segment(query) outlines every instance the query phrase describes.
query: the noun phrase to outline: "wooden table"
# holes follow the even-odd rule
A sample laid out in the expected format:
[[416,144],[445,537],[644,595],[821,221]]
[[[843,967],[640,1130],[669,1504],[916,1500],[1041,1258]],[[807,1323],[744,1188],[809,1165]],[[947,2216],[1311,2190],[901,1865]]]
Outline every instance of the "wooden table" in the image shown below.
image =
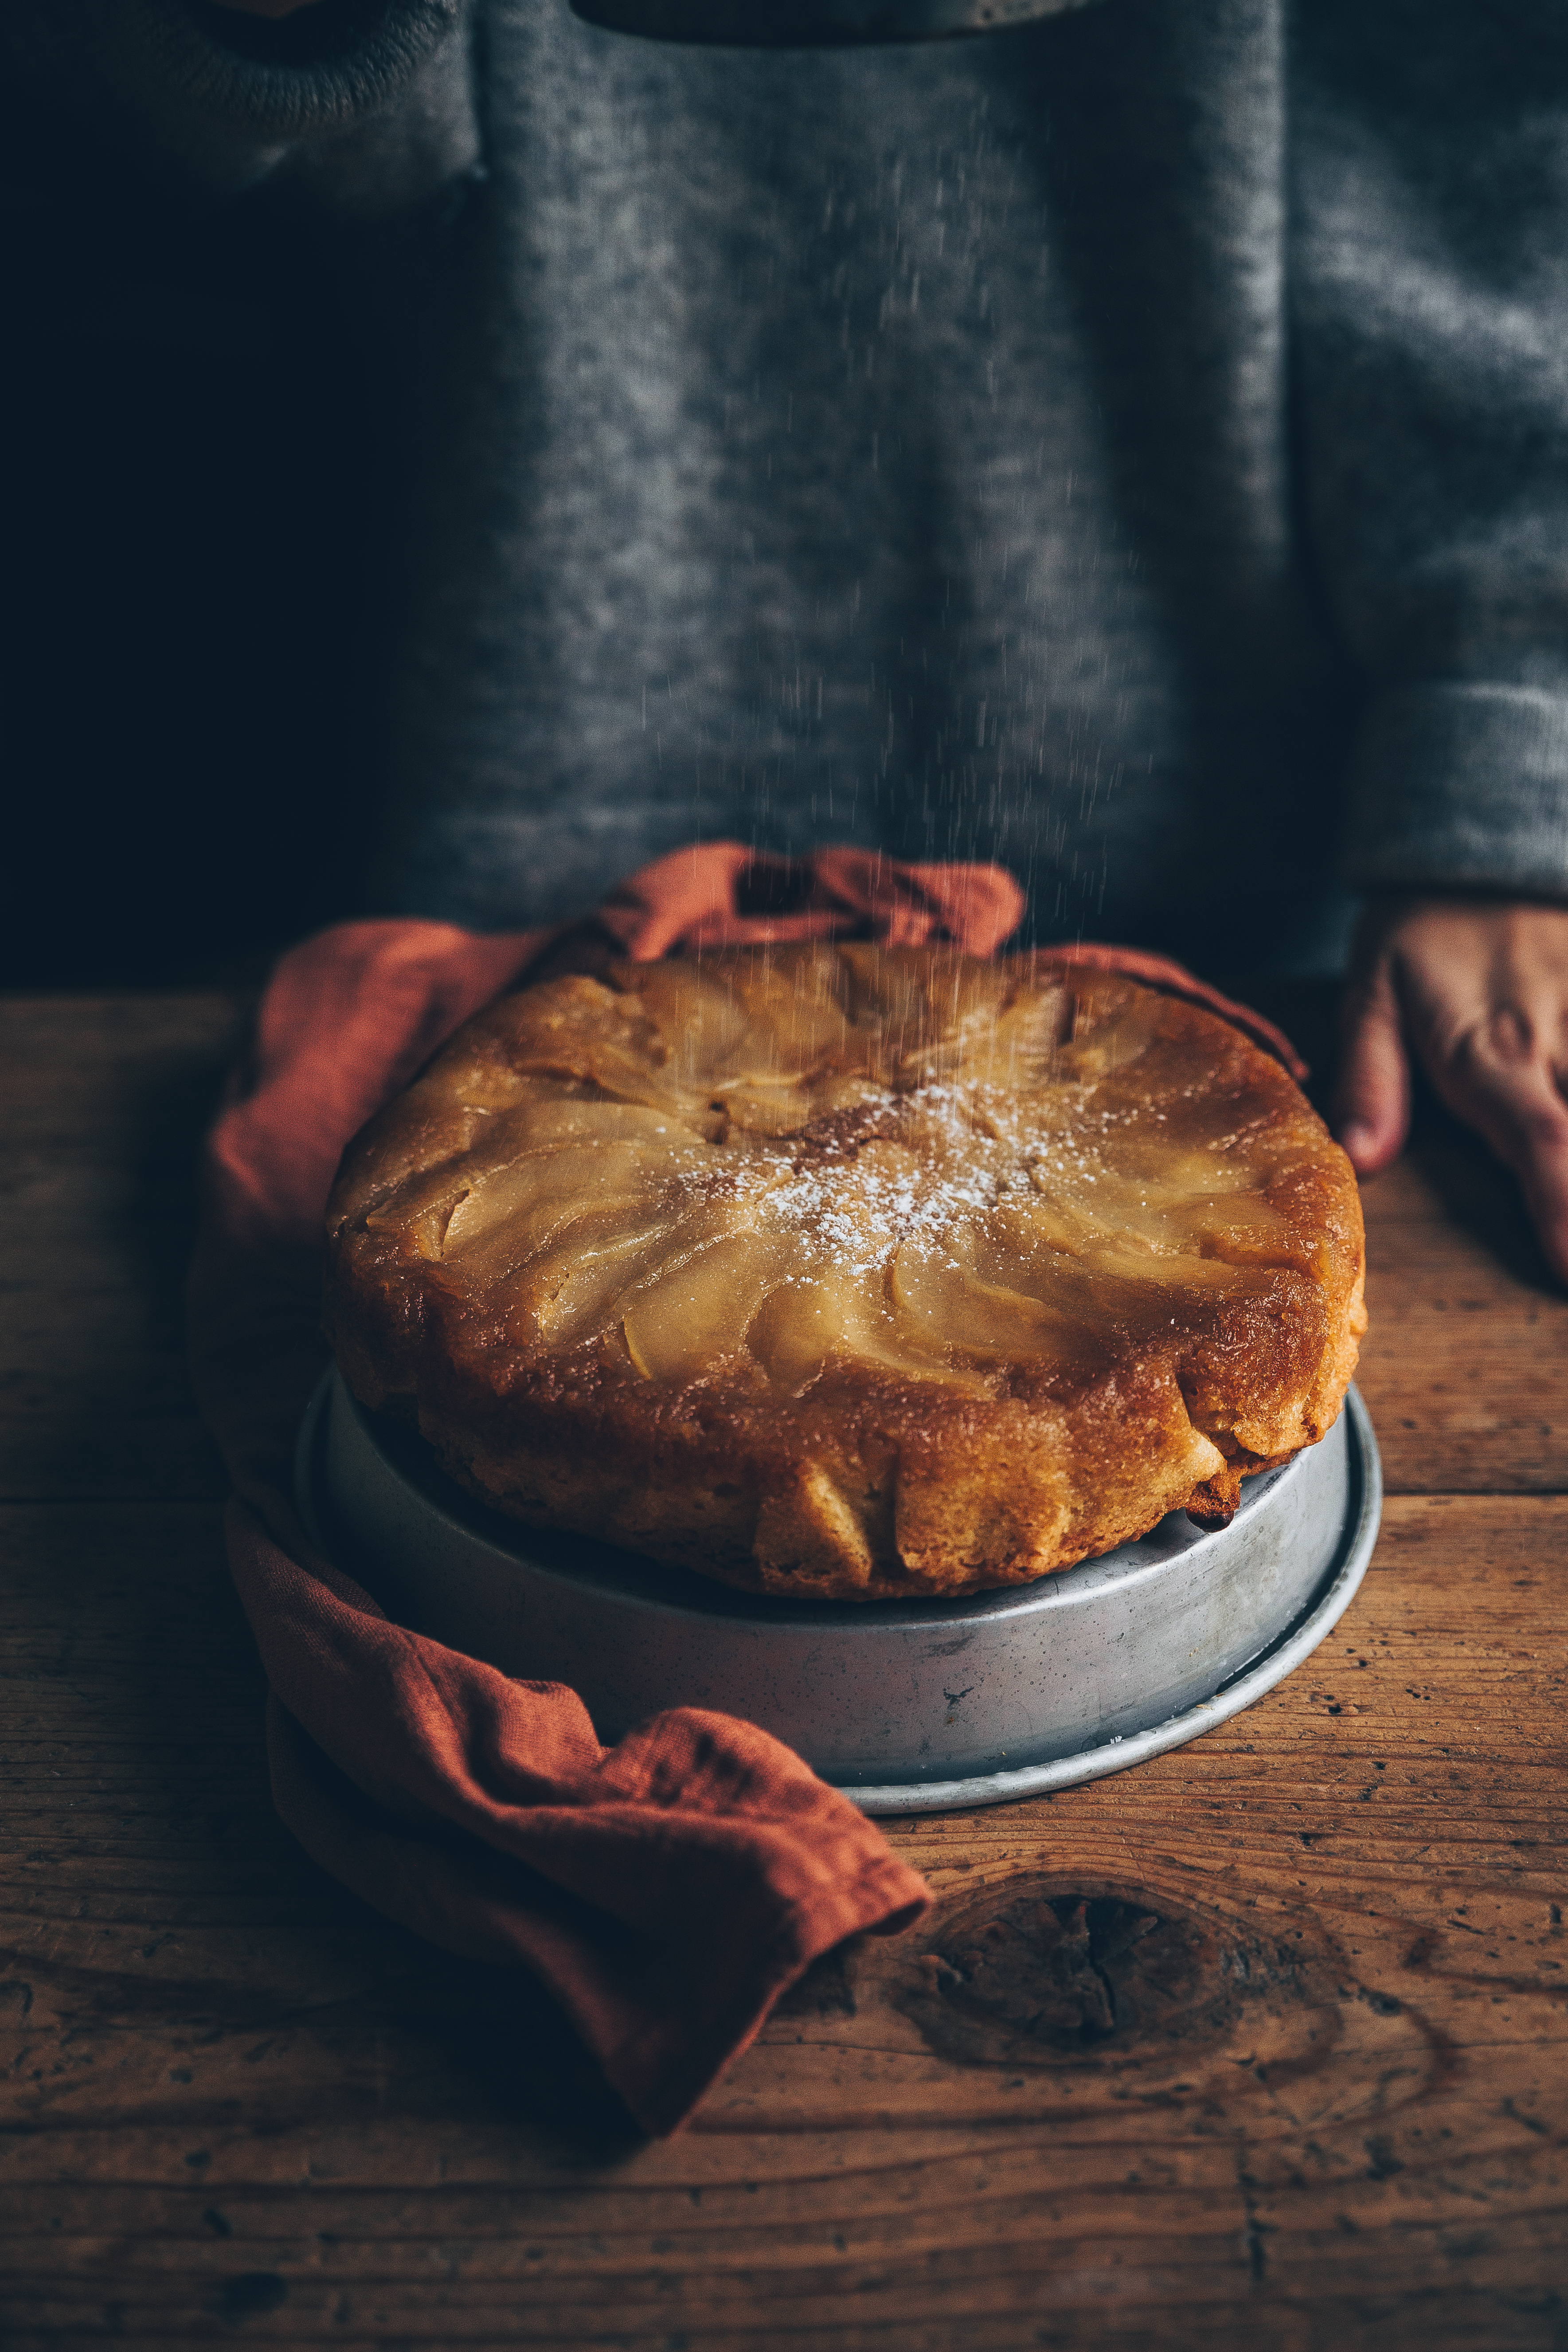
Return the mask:
[[548,2004],[521,1979],[434,1954],[324,1880],[272,1819],[262,1758],[260,1676],[218,1550],[219,1479],[181,1372],[178,1284],[190,1223],[192,1149],[241,1007],[212,994],[11,1001],[0,1008],[7,1149],[0,1208],[0,1478],[3,1482],[5,2137],[0,2146],[0,2341],[11,2351],[222,2340],[417,2347],[592,2344],[638,2352],[1002,2352],[1002,2347],[1561,2347],[1568,2343],[1568,1875],[1563,1862],[1568,1304],[1548,1286],[1507,1184],[1464,1139],[1440,1127],[1369,1193],[1373,1325],[1363,1376],[1391,1488],[1383,1541],[1361,1597],[1323,1650],[1258,1708],[1173,1756],[1078,1792],[891,1831],[941,1897],[931,1924],[823,1963],[679,2139],[640,2145]]

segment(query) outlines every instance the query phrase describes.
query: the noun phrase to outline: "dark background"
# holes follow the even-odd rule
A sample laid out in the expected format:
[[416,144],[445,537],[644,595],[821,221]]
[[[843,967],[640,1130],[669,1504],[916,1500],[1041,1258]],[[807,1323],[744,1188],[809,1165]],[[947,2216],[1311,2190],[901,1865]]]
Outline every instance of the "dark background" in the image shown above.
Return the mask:
[[384,624],[389,576],[370,489],[397,460],[363,326],[342,289],[399,271],[407,255],[385,232],[363,234],[359,253],[250,198],[213,225],[111,170],[75,178],[41,125],[1,122],[0,255],[10,347],[0,395],[0,773],[4,778],[5,845],[0,867],[0,986],[152,985],[257,977],[279,944],[353,906],[374,810],[365,782],[376,751],[343,684],[374,688],[369,651]]

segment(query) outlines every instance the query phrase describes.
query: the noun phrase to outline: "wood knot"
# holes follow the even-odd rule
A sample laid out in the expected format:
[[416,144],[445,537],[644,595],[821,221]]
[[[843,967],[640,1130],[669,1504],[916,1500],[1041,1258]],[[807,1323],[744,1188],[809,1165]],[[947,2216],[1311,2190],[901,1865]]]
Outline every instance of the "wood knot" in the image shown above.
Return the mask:
[[1248,1934],[1229,1918],[1204,1916],[1140,1889],[1016,1882],[972,1898],[942,1921],[936,1937],[912,1942],[888,1997],[917,2025],[926,2044],[942,2055],[969,2063],[1018,2064],[1030,2059],[1143,2055],[1155,2044],[1187,2054],[1225,2034],[1245,2005],[1259,1999],[1295,2005],[1332,1997],[1297,1937],[1277,1942]]

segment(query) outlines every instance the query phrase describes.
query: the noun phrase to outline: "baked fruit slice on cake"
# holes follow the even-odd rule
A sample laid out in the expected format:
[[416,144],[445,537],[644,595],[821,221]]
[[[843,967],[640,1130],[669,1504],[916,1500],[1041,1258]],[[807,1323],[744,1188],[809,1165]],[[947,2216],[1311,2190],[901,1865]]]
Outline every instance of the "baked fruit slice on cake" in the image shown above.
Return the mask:
[[501,1000],[467,1024],[348,1150],[330,1204],[326,1325],[347,1382],[364,1405],[413,1417],[454,1477],[525,1523],[584,1531],[753,1591],[816,1598],[943,1597],[1027,1581],[1142,1534],[1175,1507],[1214,1522],[1234,1511],[1240,1479],[1319,1440],[1339,1414],[1364,1327],[1363,1221],[1352,1168],[1282,1066],[1218,1016],[1123,980],[1054,968],[1047,954],[992,963],[942,950],[817,945],[736,950],[554,981]]

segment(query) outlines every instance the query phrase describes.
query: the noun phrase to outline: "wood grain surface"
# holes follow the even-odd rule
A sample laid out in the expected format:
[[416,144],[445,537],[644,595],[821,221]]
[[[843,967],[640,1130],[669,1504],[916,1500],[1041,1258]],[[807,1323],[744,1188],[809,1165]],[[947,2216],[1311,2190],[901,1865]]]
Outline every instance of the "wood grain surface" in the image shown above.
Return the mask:
[[641,2144],[547,2002],[522,1978],[444,1958],[369,1913],[310,1865],[272,1818],[261,1751],[261,1681],[216,1539],[220,1482],[181,1372],[178,1286],[192,1217],[192,1150],[243,1008],[212,995],[9,1001],[0,1008],[0,1093],[8,1131],[0,1207],[0,1635],[5,2105],[0,2145],[0,2341],[8,2352],[236,2342],[418,2347],[611,2346],[638,2352],[1004,2352],[1015,2347],[1555,2347],[1568,2346],[1568,1874],[1563,1865],[1568,1304],[1549,1286],[1507,1182],[1463,1137],[1432,1119],[1411,1159],[1368,1191],[1373,1326],[1363,1375],[1391,1486],[1384,1538],[1360,1598],[1322,1650],[1256,1709],[1165,1759],[1055,1799],[893,1827],[941,1899],[925,1928],[821,1963],[679,2138]]

